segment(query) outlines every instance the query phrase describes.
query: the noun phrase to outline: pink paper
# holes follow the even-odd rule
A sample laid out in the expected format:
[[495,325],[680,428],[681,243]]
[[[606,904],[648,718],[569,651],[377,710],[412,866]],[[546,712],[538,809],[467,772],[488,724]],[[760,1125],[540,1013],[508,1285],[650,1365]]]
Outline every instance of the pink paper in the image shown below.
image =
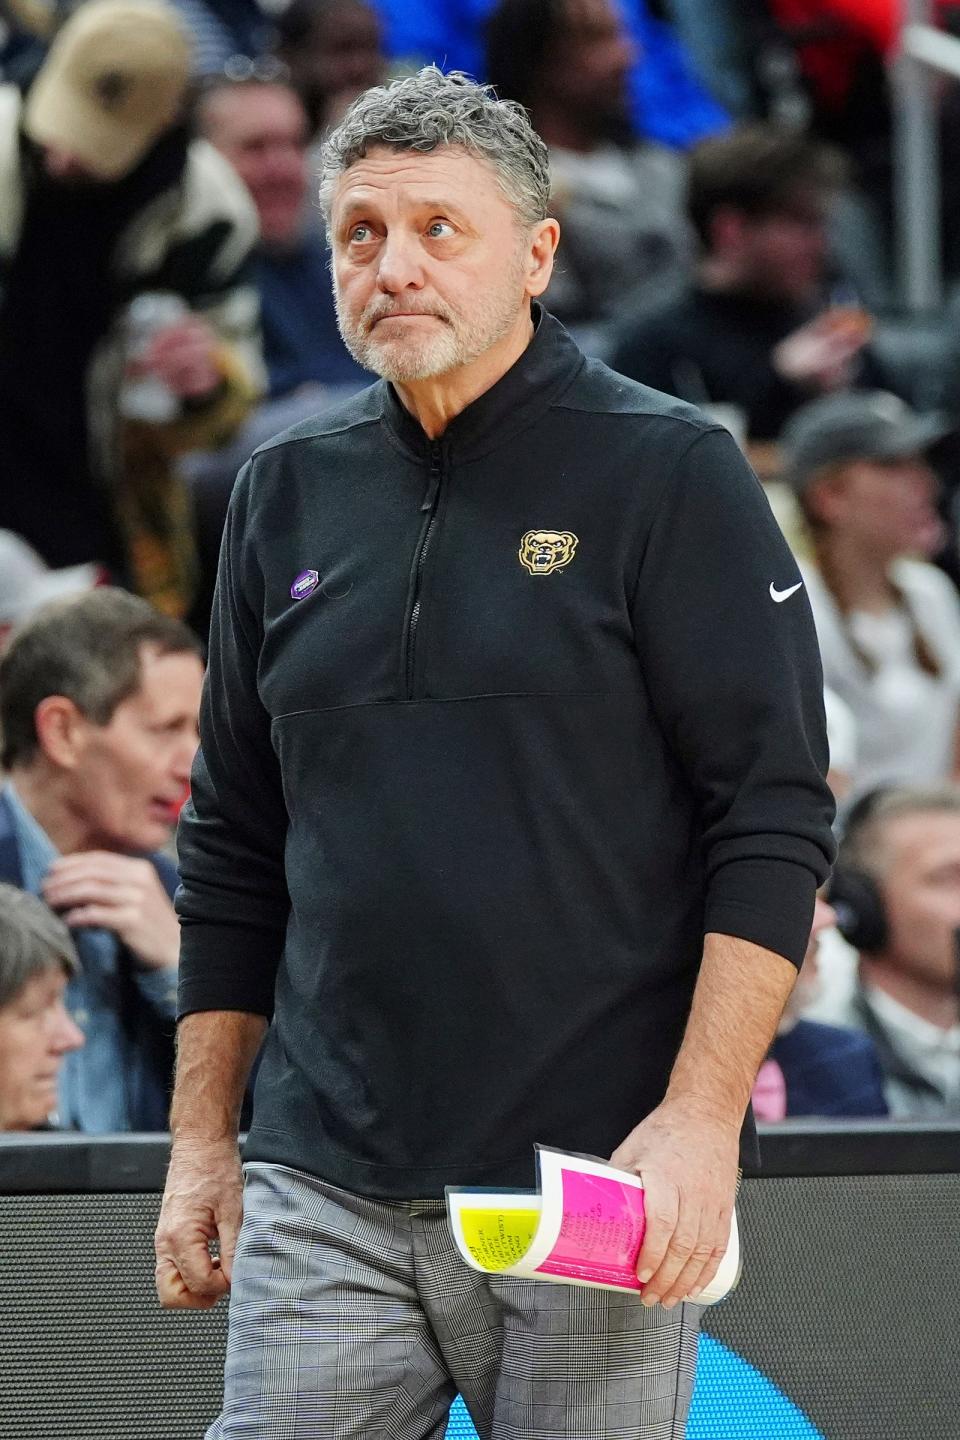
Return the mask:
[[613,1175],[592,1175],[561,1169],[563,1216],[559,1237],[548,1257],[537,1268],[539,1272],[636,1290],[642,1289],[635,1270],[645,1230],[643,1192],[641,1188],[622,1183]]

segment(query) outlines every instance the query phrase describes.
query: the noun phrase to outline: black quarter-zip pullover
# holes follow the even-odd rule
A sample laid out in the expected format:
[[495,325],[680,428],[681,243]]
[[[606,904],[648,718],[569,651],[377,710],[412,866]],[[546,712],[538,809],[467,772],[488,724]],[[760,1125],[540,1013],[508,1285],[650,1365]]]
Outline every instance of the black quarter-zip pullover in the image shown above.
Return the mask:
[[541,314],[534,339],[518,363],[431,442],[384,382],[260,448],[237,483],[224,536],[193,792],[181,824],[181,1012],[237,1008],[273,1017],[258,1080],[247,1157],[295,1166],[367,1196],[421,1198],[456,1183],[531,1184],[533,1142],[607,1155],[662,1098],[688,1013],[706,930],[743,937],[800,963],[815,895],[832,857],[821,675],[814,628],[798,571],[757,482],[728,434],[693,409],[586,360],[558,322]]

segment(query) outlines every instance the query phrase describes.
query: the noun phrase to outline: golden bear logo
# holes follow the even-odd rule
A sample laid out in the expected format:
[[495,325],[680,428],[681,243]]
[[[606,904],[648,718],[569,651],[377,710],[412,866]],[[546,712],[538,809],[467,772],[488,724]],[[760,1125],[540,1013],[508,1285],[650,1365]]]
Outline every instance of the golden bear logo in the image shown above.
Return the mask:
[[523,536],[518,554],[521,562],[530,574],[547,574],[567,566],[573,560],[579,538],[570,532],[558,532],[550,530],[530,530]]

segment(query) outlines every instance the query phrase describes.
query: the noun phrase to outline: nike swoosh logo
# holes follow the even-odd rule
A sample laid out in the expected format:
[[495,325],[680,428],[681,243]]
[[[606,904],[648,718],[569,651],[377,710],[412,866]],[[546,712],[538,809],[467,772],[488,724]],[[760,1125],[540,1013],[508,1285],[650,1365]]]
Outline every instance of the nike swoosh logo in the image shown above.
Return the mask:
[[770,583],[769,591],[771,599],[776,603],[781,603],[787,599],[798,590],[802,588],[803,582],[802,581],[784,590],[777,590],[773,582]]

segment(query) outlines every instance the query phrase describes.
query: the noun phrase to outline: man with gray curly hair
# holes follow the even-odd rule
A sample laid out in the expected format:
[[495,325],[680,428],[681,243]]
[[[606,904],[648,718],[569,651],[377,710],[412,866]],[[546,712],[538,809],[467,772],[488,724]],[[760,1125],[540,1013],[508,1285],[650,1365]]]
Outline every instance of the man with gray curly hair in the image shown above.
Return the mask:
[[[338,320],[344,341],[358,362],[395,384],[423,381],[470,365],[489,352],[496,365],[503,345],[515,346],[519,320],[525,340],[528,316],[518,313],[517,296],[523,294],[531,229],[538,229],[537,294],[556,245],[558,226],[547,218],[550,185],[547,151],[518,104],[494,101],[491,95],[457,73],[446,75],[432,67],[391,87],[378,87],[362,95],[324,146],[319,201],[329,225],[335,191],[339,196],[338,219],[351,220],[355,194],[371,179],[364,163],[379,144],[391,155],[404,150],[419,157],[419,173],[441,184],[455,173],[464,192],[478,182],[502,200],[499,253],[503,283],[493,287],[475,284],[470,268],[463,271],[461,294],[433,293],[416,299],[367,287],[363,245],[357,246],[357,264],[339,274],[335,292]],[[439,321],[435,324],[398,325],[400,318]],[[479,164],[463,169],[467,156]]]
[[[821,682],[812,622],[792,560],[757,484],[728,434],[691,408],[591,363],[537,302],[549,283],[560,227],[547,213],[547,152],[521,109],[462,76],[431,68],[362,94],[325,145],[322,188],[340,327],[352,352],[382,377],[370,390],[262,446],[235,486],[222,551],[199,755],[181,828],[179,1052],[171,1164],[157,1238],[157,1291],[166,1306],[209,1306],[231,1289],[224,1409],[208,1440],[439,1440],[458,1388],[483,1439],[673,1440],[683,1432],[692,1386],[701,1293],[714,1274],[729,1237],[739,1162],[757,1158],[748,1098],[806,947],[815,894],[832,856]],[[460,1261],[445,1221],[445,1186],[532,1187],[534,1143],[603,1156],[643,1177],[647,1217],[636,1294],[480,1274]],[[266,1033],[242,1178],[236,1127],[245,1078]]]

